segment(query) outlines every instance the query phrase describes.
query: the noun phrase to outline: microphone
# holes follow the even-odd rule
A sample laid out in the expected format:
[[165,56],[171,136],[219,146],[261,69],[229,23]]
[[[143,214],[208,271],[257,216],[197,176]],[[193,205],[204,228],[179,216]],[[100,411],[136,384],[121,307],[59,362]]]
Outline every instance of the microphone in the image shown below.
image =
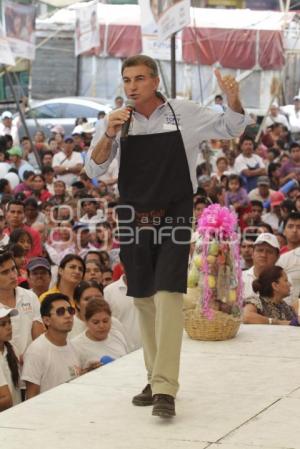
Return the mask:
[[126,101],[125,104],[126,109],[130,112],[130,115],[127,121],[122,125],[121,132],[121,138],[126,138],[128,137],[128,133],[131,120],[132,114],[135,108],[135,101],[131,99],[130,99]]

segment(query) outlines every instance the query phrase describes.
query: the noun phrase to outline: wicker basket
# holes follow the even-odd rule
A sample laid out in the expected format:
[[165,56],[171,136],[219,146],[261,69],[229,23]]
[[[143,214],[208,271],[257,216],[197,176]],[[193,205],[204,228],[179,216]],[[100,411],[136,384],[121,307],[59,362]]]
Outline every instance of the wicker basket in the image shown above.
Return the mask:
[[215,311],[212,319],[210,320],[204,316],[202,314],[198,307],[194,309],[186,310],[184,323],[186,332],[191,339],[206,341],[218,341],[230,339],[235,337],[241,324],[241,319],[219,311]]

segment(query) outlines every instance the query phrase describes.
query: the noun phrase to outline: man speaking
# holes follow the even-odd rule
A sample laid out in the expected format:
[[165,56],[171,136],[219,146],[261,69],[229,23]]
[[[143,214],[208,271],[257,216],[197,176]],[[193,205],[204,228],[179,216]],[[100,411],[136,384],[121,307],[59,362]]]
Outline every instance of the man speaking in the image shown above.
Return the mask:
[[160,81],[156,62],[148,56],[138,55],[126,59],[121,67],[125,93],[130,102],[127,107],[113,111],[109,116],[105,133],[94,137],[86,159],[86,171],[90,178],[103,175],[120,149],[120,166],[118,184],[120,195],[120,204],[118,208],[119,230],[121,247],[120,256],[125,268],[128,285],[127,295],[133,296],[139,315],[145,362],[148,376],[148,383],[142,392],[133,398],[133,405],[153,405],[152,415],[164,417],[175,416],[175,398],[179,387],[178,378],[183,326],[183,295],[186,291],[188,259],[193,211],[193,190],[197,190],[196,164],[199,142],[208,139],[230,139],[240,135],[250,121],[245,115],[239,99],[239,85],[232,76],[223,77],[217,69],[215,73],[220,87],[227,97],[228,108],[223,115],[190,101],[180,100],[166,100],[158,91]]

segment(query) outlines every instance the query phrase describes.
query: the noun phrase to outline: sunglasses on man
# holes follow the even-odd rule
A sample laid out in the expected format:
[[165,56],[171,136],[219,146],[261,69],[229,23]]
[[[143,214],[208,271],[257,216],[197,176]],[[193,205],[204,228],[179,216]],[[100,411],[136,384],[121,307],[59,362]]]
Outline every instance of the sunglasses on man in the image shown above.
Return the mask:
[[67,311],[71,316],[75,315],[75,308],[71,306],[65,307],[61,306],[63,307],[59,307],[53,312],[59,317],[64,316],[66,313]]

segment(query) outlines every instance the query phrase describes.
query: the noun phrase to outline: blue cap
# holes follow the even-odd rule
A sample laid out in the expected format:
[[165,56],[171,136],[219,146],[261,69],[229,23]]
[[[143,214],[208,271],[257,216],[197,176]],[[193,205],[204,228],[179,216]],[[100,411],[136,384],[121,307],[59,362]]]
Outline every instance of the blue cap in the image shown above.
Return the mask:
[[51,274],[51,266],[49,262],[46,258],[40,257],[36,257],[34,258],[33,258],[28,262],[27,267],[28,271],[30,271],[30,272],[37,268],[44,268],[50,272]]
[[85,230],[89,230],[89,225],[87,223],[81,222],[75,222],[73,226],[72,225],[72,230],[75,231],[79,229]]
[[74,139],[72,135],[69,135],[64,138],[64,142],[66,142],[70,141],[74,142]]

